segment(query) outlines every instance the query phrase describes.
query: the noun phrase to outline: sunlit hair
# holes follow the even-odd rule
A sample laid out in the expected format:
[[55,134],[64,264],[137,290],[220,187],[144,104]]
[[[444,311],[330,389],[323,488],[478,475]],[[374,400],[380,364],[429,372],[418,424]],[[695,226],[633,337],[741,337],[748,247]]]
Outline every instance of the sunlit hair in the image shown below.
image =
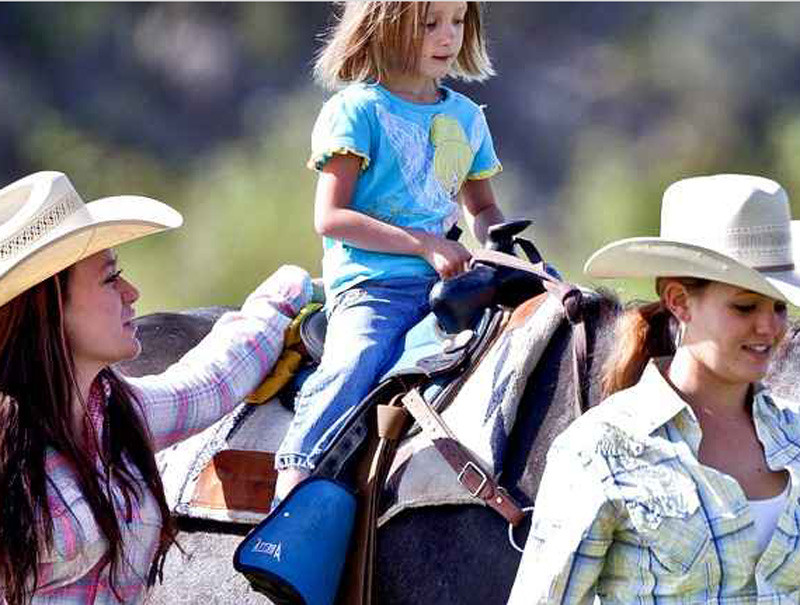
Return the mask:
[[691,295],[700,294],[711,281],[703,279],[688,277],[672,277],[656,279],[656,290],[659,296],[659,301],[644,304],[636,303],[629,307],[618,319],[615,328],[614,346],[603,367],[602,376],[603,398],[635,385],[639,380],[649,360],[657,357],[674,355],[676,348],[675,344],[678,325],[677,320],[663,303],[662,296],[667,283],[674,281],[683,285]]
[[[130,460],[144,479],[145,486],[154,494],[161,512],[162,528],[159,544],[152,563],[148,581],[152,584],[160,573],[166,551],[174,541],[175,529],[170,516],[148,433],[135,408],[138,404],[126,384],[108,367],[100,375],[110,389],[110,401],[105,410],[102,442],[96,452],[90,452],[75,433],[72,422],[75,372],[64,328],[63,306],[68,296],[68,269],[32,288],[0,307],[0,530],[0,581],[6,602],[15,605],[29,602],[38,580],[37,569],[46,551],[53,546],[53,520],[47,496],[46,450],[51,447],[68,461],[95,519],[107,542],[106,565],[110,566],[111,589],[121,602],[116,584],[117,570],[125,564],[120,523],[107,489],[111,480],[120,486],[126,502],[126,521],[130,521],[132,502],[143,497],[137,480],[126,461]],[[101,457],[110,478],[105,479],[96,472],[96,455]]]
[[[343,3],[344,7],[335,26],[330,31],[314,65],[314,76],[324,87],[333,88],[351,82],[383,82],[389,72],[412,73],[418,69],[420,51],[425,31],[425,22],[430,2],[403,2],[350,0]],[[464,23],[464,37],[462,47],[448,76],[468,81],[485,79],[495,74],[487,52],[482,26],[481,6],[476,2],[468,2]]]

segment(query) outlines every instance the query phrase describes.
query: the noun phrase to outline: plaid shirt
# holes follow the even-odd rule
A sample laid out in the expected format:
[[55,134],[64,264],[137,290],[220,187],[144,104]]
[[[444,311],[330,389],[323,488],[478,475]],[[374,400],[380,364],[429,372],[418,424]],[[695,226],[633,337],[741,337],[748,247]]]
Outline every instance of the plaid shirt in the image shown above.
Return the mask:
[[596,594],[604,604],[800,604],[800,415],[797,404],[774,399],[758,388],[753,403],[754,423],[770,469],[788,471],[791,483],[788,501],[765,552],[757,552],[753,519],[744,492],[733,478],[697,462],[701,431],[692,410],[665,381],[655,362],[650,363],[637,386],[618,393],[574,422],[553,444],[538,494],[530,532],[508,605],[591,603]]
[[[161,449],[208,426],[233,409],[259,382],[270,369],[282,350],[284,331],[292,318],[311,297],[311,282],[304,270],[288,266],[280,269],[248,297],[240,312],[227,312],[216,324],[208,336],[178,362],[159,375],[128,379],[140,404],[141,414],[152,435],[156,449]],[[39,567],[39,586],[33,598],[34,604],[118,603],[110,587],[105,540],[77,483],[77,479],[66,459],[53,449],[47,451],[48,494],[54,525],[54,545]],[[130,521],[126,521],[126,506],[118,485],[111,485],[111,495],[118,512],[124,547],[124,559],[118,573],[117,588],[125,604],[141,602],[145,597],[146,580],[160,536],[161,515],[153,495],[142,485],[141,502],[131,501]],[[96,380],[88,401],[89,417],[99,435],[102,430],[103,409],[109,392]],[[104,477],[105,470],[98,456],[97,471]],[[130,465],[134,475],[141,478],[136,467]]]

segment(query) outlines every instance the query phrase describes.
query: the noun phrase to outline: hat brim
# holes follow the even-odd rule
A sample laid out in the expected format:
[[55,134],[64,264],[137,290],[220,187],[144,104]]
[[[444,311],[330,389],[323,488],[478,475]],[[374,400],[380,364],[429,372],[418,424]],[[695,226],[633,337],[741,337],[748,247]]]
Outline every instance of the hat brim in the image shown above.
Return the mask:
[[703,247],[656,237],[637,237],[620,240],[607,245],[596,252],[588,259],[584,267],[584,272],[591,277],[606,278],[677,277],[695,277],[726,283],[759,293],[800,307],[800,275],[796,266],[792,271],[774,272],[760,272],[716,251]]
[[86,204],[82,220],[79,224],[66,223],[54,229],[36,243],[35,248],[21,260],[6,270],[0,281],[0,306],[28,289],[76,263],[103,250],[159,232],[179,227],[183,221],[181,214],[162,202],[141,196],[115,196],[97,200]]

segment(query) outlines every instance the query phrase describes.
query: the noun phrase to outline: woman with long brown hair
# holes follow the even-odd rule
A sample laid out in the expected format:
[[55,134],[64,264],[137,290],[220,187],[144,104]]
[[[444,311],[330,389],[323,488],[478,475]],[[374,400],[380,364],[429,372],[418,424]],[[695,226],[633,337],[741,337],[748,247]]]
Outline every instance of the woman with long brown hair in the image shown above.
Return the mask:
[[131,379],[118,376],[111,364],[135,357],[141,350],[132,321],[138,290],[120,274],[113,246],[182,224],[180,215],[164,203],[137,196],[117,196],[84,204],[64,174],[42,171],[0,189],[0,599],[10,603],[138,603],[155,580],[175,534],[153,452],[208,426],[233,408],[263,378],[281,350],[284,329],[312,293],[309,276],[297,267],[283,267],[247,298],[241,311],[224,314],[206,339],[161,375]]
[[681,180],[667,189],[662,203],[661,236],[630,238],[607,245],[590,257],[585,270],[594,277],[655,277],[658,302],[631,308],[619,321],[616,353],[608,360],[604,385],[609,398],[570,425],[552,446],[534,507],[532,526],[509,603],[590,603],[597,596],[601,603],[798,603],[800,595],[800,404],[772,396],[760,383],[787,328],[787,304],[800,305],[800,222],[791,220],[788,199],[780,185],[768,179],[742,175],[719,175]]

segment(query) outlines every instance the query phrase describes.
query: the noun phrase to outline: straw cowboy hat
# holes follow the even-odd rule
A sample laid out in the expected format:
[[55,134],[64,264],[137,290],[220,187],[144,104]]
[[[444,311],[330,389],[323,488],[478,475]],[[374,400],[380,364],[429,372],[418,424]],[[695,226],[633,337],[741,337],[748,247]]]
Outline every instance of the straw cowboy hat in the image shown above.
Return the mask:
[[608,244],[593,254],[583,269],[592,277],[661,277],[678,276],[703,278],[733,285],[800,306],[800,221],[792,221],[787,194],[778,183],[763,177],[729,174],[689,178],[674,183],[665,191],[662,203],[660,236],[628,238]]
[[37,172],[0,189],[0,307],[26,290],[75,263],[100,251],[150,234],[180,226],[183,219],[179,213],[161,202],[144,197],[128,195],[104,198],[85,204],[66,176],[60,172]]

